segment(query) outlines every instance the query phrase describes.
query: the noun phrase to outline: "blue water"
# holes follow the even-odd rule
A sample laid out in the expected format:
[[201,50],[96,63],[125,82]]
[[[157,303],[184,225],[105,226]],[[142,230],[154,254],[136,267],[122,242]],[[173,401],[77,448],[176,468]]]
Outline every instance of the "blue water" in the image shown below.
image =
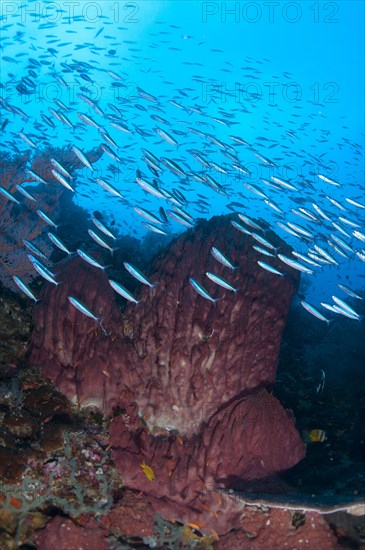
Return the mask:
[[[202,173],[202,167],[189,152],[192,148],[224,168],[225,175],[212,168],[203,169],[224,187],[226,197],[190,177],[180,178],[164,168],[158,184],[166,190],[178,189],[186,198],[185,209],[194,219],[232,212],[226,206],[235,200],[244,204],[237,210],[257,219],[262,218],[297,251],[304,253],[315,243],[332,253],[340,265],[327,265],[302,278],[306,299],[317,306],[340,292],[336,284],[342,283],[356,290],[364,288],[364,262],[353,252],[345,259],[328,246],[331,233],[341,237],[357,251],[364,249],[364,243],[352,236],[353,228],[342,224],[352,237],[346,238],[327,222],[310,223],[293,214],[292,208],[304,207],[314,213],[311,203],[316,202],[336,223],[341,214],[364,227],[364,210],[345,202],[347,197],[364,205],[364,3],[359,1],[319,2],[202,2],[191,0],[124,2],[41,2],[28,0],[24,2],[2,1],[1,6],[1,99],[1,118],[9,120],[2,137],[2,148],[15,154],[30,148],[17,134],[22,131],[35,142],[39,151],[51,146],[77,146],[86,153],[103,142],[97,128],[83,124],[76,113],[90,115],[117,142],[119,163],[104,154],[92,173],[86,168],[78,171],[75,202],[91,212],[98,209],[108,224],[114,222],[120,233],[143,237],[147,232],[133,206],[142,206],[157,214],[160,206],[168,210],[171,205],[144,192],[135,181],[137,168],[148,179],[154,179],[142,157],[141,147],[151,151],[157,158],[166,157],[175,161],[188,172]],[[244,177],[231,166],[230,160],[222,155],[222,148],[188,129],[209,133],[235,150],[240,162],[252,172]],[[276,221],[297,223],[313,233],[313,242],[306,243],[280,229]],[[256,185],[281,207],[283,214],[279,215],[259,197],[243,186],[243,181]],[[274,175],[289,181],[298,187],[298,191],[273,189],[261,181]],[[36,74],[32,94],[19,93],[15,88],[31,68]],[[59,99],[70,111],[61,110],[75,127],[71,129],[51,115],[48,108],[60,110],[53,100]],[[107,179],[123,194],[123,201],[103,189],[94,181],[97,176]],[[117,115],[112,105],[121,110],[119,117],[131,132],[126,134],[111,127],[109,115]],[[164,129],[178,142],[179,147],[172,146],[156,134],[155,127]],[[99,114],[78,97],[80,93],[96,102],[106,116]],[[21,108],[29,117],[27,121],[7,109],[8,104]],[[167,232],[176,234],[186,229],[171,220]],[[259,161],[254,151],[270,159],[277,167],[271,168]],[[342,184],[339,188],[318,178],[319,173]],[[41,113],[53,119],[55,130],[42,122]],[[326,195],[346,206],[345,213],[328,201]],[[239,136],[250,145],[237,145],[229,135]],[[198,202],[202,197],[209,205],[203,213]],[[162,116],[168,123],[155,122],[150,115]],[[140,94],[142,90],[157,100],[148,100]],[[110,165],[121,168],[119,174],[113,174]]]

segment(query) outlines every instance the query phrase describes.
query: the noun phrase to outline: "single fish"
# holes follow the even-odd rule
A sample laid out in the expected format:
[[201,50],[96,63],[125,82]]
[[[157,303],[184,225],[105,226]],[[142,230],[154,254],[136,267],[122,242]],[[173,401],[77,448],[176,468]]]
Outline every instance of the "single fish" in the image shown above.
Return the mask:
[[157,172],[162,171],[162,169],[156,164],[146,157],[142,157],[142,160],[148,164],[148,166]]
[[364,251],[357,251],[356,254],[361,261],[365,262],[365,249],[362,250]]
[[29,241],[24,239],[23,242],[24,245],[34,254],[45,260],[47,260],[47,258],[45,254],[35,245]]
[[315,317],[321,321],[326,321],[324,322],[328,323],[331,321],[328,319],[313,306],[307,302],[301,301],[303,302],[300,302],[304,308],[305,309]]
[[247,235],[251,235],[251,232],[235,221],[233,220],[231,220],[231,225],[237,229],[241,232]]
[[52,226],[56,228],[59,227],[41,210],[39,209],[36,211],[39,217],[44,220],[47,224]]
[[314,238],[314,235],[303,227],[297,224],[291,223],[292,222],[287,222],[287,225],[293,230],[302,235],[311,239]]
[[140,466],[148,480],[153,481],[155,481],[155,475],[151,467],[145,464],[145,462],[143,462]]
[[235,288],[230,284],[222,278],[215,274],[210,272],[206,272],[206,276],[215,283],[220,286],[224,288],[232,291],[236,293],[239,289]]
[[106,130],[99,129],[99,132],[101,136],[108,144],[117,149],[119,149],[119,148],[118,144],[114,141]]
[[248,169],[241,165],[236,163],[232,163],[232,167],[236,169],[238,171],[246,175],[249,175],[250,173]]
[[142,222],[142,225],[151,231],[161,235],[167,235],[168,233],[166,231],[155,225],[147,222]]
[[18,132],[20,133],[18,134],[21,139],[31,147],[35,149],[37,148],[37,145],[27,136],[22,132]]
[[[187,220],[192,222],[194,221],[193,217],[186,212],[181,206],[174,203],[172,207],[173,211],[177,213],[183,217]],[[170,200],[169,198],[168,200]]]
[[25,294],[30,298],[36,302],[38,301],[38,300],[27,285],[18,277],[17,276],[13,276],[13,279],[16,284],[20,289]]
[[238,268],[238,266],[234,266],[227,258],[227,257],[223,255],[223,253],[219,251],[219,249],[213,246],[211,249],[211,253],[213,257],[223,265],[227,267],[232,270],[234,270]]
[[106,143],[102,143],[100,146],[103,151],[111,158],[116,161],[116,162],[121,163],[121,160],[114,152]]
[[171,145],[177,146],[178,147],[179,145],[177,141],[167,132],[162,129],[158,128],[155,128],[154,131],[163,139],[168,143]]
[[364,299],[353,291],[353,290],[346,286],[342,284],[338,284],[339,288],[349,295],[350,296],[357,299],[362,300]]
[[73,192],[75,192],[75,190],[67,181],[62,174],[61,174],[57,171],[53,169],[52,168],[51,172],[57,181],[58,181],[66,188],[72,191]]
[[150,222],[158,224],[162,224],[163,223],[158,217],[148,210],[141,207],[134,207],[135,212],[142,217]]
[[71,128],[74,128],[74,126],[64,113],[60,113],[59,111],[59,117],[60,121],[64,123],[66,125]]
[[168,219],[165,211],[163,207],[161,206],[159,209],[159,211],[162,221],[159,222],[161,223],[168,223]]
[[167,213],[167,215],[175,221],[186,227],[191,228],[193,227],[193,224],[183,216],[177,212],[174,212],[170,210],[168,210]]
[[115,291],[123,297],[132,302],[138,304],[139,302],[132,294],[119,283],[115,281],[109,279],[109,283]]
[[360,232],[361,231],[354,231],[353,234],[353,236],[359,240],[362,240],[360,241],[365,242],[365,234]]
[[350,227],[359,229],[362,227],[361,224],[359,224],[350,220],[349,219],[342,216],[338,216],[340,217],[338,219],[343,223],[350,226]]
[[120,197],[118,198],[123,198],[123,195],[113,186],[111,184],[100,178],[96,178],[96,182],[100,185],[106,190],[113,194],[114,195]]
[[348,253],[343,250],[344,249],[335,244],[328,241],[328,244],[341,256],[345,258],[349,259],[350,255],[349,257]]
[[48,232],[47,235],[50,240],[61,250],[69,255],[71,254],[71,253],[58,237],[51,232]]
[[89,308],[88,308],[81,302],[75,298],[71,296],[68,296],[68,299],[71,304],[78,310],[85,315],[91,318],[96,322],[100,322],[101,318],[96,316],[91,312]]
[[17,190],[25,197],[32,201],[36,202],[36,200],[24,187],[23,188],[21,184],[17,184],[16,187]]
[[205,167],[209,167],[209,161],[206,160],[203,156],[199,154],[199,152],[193,150],[191,151],[190,151],[194,158],[201,164]]
[[268,271],[273,274],[280,275],[278,276],[283,276],[284,274],[272,266],[260,260],[260,261],[257,262],[262,268]]
[[248,215],[244,216],[242,213],[238,213],[238,216],[240,219],[242,221],[247,225],[257,230],[263,230],[261,226],[260,226],[252,220],[253,219],[247,216]]
[[312,204],[313,207],[322,218],[328,221],[332,221],[330,217],[322,210],[319,208],[317,204],[313,203]]
[[272,167],[276,167],[276,164],[269,159],[262,155],[256,152],[254,152],[254,155],[262,162],[267,165]]
[[332,185],[340,187],[341,185],[337,182],[323,175],[319,174],[318,173],[318,177],[327,183],[328,183]]
[[91,265],[100,269],[104,270],[105,268],[105,266],[103,266],[93,258],[86,253],[79,249],[77,249],[77,254],[85,261]]
[[334,227],[341,233],[348,238],[351,238],[351,235],[341,226],[335,222],[332,222],[333,227]]
[[43,121],[50,127],[54,129],[55,127],[55,125],[53,121],[47,116],[42,113],[40,115]]
[[162,191],[153,184],[152,184],[141,178],[137,177],[136,180],[137,184],[143,189],[147,192],[159,198],[165,198],[165,196]]
[[4,197],[13,202],[17,204],[19,204],[19,201],[10,193],[7,190],[0,186],[0,192]]
[[363,209],[365,209],[365,205],[362,204],[349,198],[344,199],[350,204],[356,207]]
[[237,136],[230,135],[229,138],[231,139],[240,145],[244,145],[249,146],[249,143],[241,138]]
[[147,279],[143,273],[142,273],[136,268],[129,263],[128,262],[124,262],[123,264],[126,270],[135,278],[142,283],[145,284],[151,288],[155,287],[157,283],[153,284]]
[[131,131],[126,125],[121,122],[115,123],[117,122],[111,122],[110,125],[114,128],[125,133],[131,133]]
[[196,280],[191,277],[190,276],[189,281],[190,283],[197,293],[201,295],[203,297],[213,302],[214,303],[218,301],[218,299],[214,299]]
[[318,429],[314,429],[309,431],[304,429],[303,434],[303,439],[308,443],[313,443],[324,442],[327,438],[326,432],[324,430]]
[[110,229],[109,229],[99,220],[94,217],[93,216],[92,221],[96,227],[106,235],[110,237],[115,240],[116,240],[116,236],[112,233]]
[[88,229],[88,232],[92,239],[98,244],[104,248],[108,250],[113,254],[115,250],[105,241],[91,229]]
[[326,199],[333,205],[337,207],[339,209],[343,211],[344,211],[348,210],[337,201],[331,197],[326,195]]
[[323,369],[320,369],[322,374],[321,375],[321,379],[320,383],[316,386],[316,391],[317,393],[321,393],[323,391],[325,383],[325,377],[326,379],[325,373]]
[[299,262],[296,261],[282,254],[278,254],[278,256],[282,262],[286,263],[286,264],[295,269],[302,272],[309,274],[313,274],[313,271]]
[[268,241],[256,233],[254,232],[252,232],[250,233],[253,238],[262,245],[272,250],[276,251],[276,247],[273,245]]
[[282,187],[292,190],[298,191],[298,188],[296,187],[292,184],[280,178],[273,176],[271,176],[271,180]]
[[[257,245],[253,245],[253,247],[251,247],[260,253],[266,256],[271,257],[275,257],[274,254],[273,254],[267,250]],[[263,267],[262,265],[261,267]]]
[[254,194],[262,198],[267,199],[267,195],[256,186],[253,184],[243,183],[244,187],[250,191]]
[[186,175],[186,174],[182,168],[175,162],[166,158],[162,157],[161,159],[161,163],[165,165],[168,169],[177,175],[187,176]]
[[317,221],[319,221],[317,217],[312,214],[311,212],[306,209],[302,208],[304,207],[299,207],[297,212],[293,208],[292,210],[294,214],[301,216],[305,219],[309,221],[319,222]]
[[89,116],[82,113],[77,113],[77,116],[86,124],[92,127],[99,128],[100,128],[100,125],[97,123],[90,117]]
[[75,146],[72,146],[72,149],[74,153],[81,162],[81,163],[92,171],[95,169],[93,167],[84,154],[80,149]]
[[271,199],[265,199],[264,202],[269,206],[276,211],[280,213],[283,213],[283,210]]
[[301,304],[303,307],[305,309],[314,316],[320,320],[324,321],[328,323],[331,321],[328,319],[319,312],[315,307],[308,303],[304,301],[301,301]]

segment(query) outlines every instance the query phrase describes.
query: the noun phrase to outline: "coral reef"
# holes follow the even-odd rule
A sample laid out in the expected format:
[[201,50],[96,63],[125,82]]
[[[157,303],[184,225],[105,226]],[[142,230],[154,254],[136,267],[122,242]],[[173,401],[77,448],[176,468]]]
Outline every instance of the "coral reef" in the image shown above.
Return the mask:
[[[216,489],[218,485],[233,486],[236,480],[265,478],[290,467],[304,457],[304,445],[295,429],[293,419],[265,389],[274,383],[281,336],[291,298],[297,287],[299,276],[293,269],[286,277],[273,276],[260,268],[249,238],[232,230],[229,216],[213,218],[176,239],[154,262],[150,279],[157,284],[154,288],[142,288],[138,305],[128,305],[123,314],[117,306],[105,273],[90,266],[78,258],[58,264],[57,269],[63,283],[56,288],[45,287],[41,302],[35,306],[35,326],[28,362],[39,366],[69,398],[83,406],[92,405],[113,416],[110,431],[113,457],[127,486],[147,493],[156,511],[185,520],[197,514],[201,521],[213,523],[220,533],[239,522],[239,506],[232,502],[219,516],[215,509]],[[229,279],[239,292],[226,292],[209,281],[203,284],[211,294],[221,299],[214,305],[197,294],[189,283],[190,275],[199,279],[207,269]],[[239,268],[229,274],[209,253],[213,245],[225,251]],[[80,313],[67,301],[70,294],[85,303],[103,322],[98,323]],[[286,245],[273,234],[269,238],[285,251]],[[147,475],[142,466],[150,467]]]
[[20,300],[12,292],[1,288],[0,301],[0,325],[1,329],[0,348],[0,377],[5,374],[6,369],[10,373],[17,369],[17,365],[25,353],[27,349],[32,327],[31,314],[31,304],[25,300]]
[[53,510],[76,518],[85,514],[106,514],[113,503],[114,486],[120,486],[121,481],[113,465],[100,427],[90,418],[80,415],[65,397],[44,381],[38,370],[23,370],[0,382],[0,548],[16,549],[34,530],[44,526]]
[[[34,330],[26,368],[3,370],[1,421],[3,484],[0,500],[0,543],[8,550],[28,542],[41,550],[60,538],[64,547],[119,549],[140,548],[207,548],[318,547],[334,550],[339,547],[335,537],[319,512],[324,507],[304,498],[276,476],[302,459],[305,448],[296,430],[291,411],[285,410],[270,390],[275,380],[281,333],[298,277],[295,271],[283,279],[259,270],[248,238],[236,233],[227,245],[230,217],[201,223],[192,231],[176,239],[154,262],[150,277],[158,286],[140,291],[140,302],[121,309],[103,271],[94,269],[79,258],[65,259],[56,266],[63,283],[56,288],[45,284],[41,302],[34,307]],[[231,294],[198,277],[207,269],[217,272],[241,290]],[[210,257],[209,248],[213,244],[224,250],[240,268],[228,273]],[[41,373],[29,367],[37,363],[65,394],[84,409],[80,412],[44,382]],[[214,305],[200,297],[187,282],[189,275],[195,276],[219,301]],[[104,321],[95,322],[72,307],[67,298],[70,294],[81,300]],[[346,510],[353,514],[363,513],[363,502],[349,500],[341,507],[333,499],[325,511]],[[135,280],[124,274],[119,279],[138,296]],[[282,246],[274,235],[269,238]],[[195,260],[200,267],[194,271]]]
[[241,518],[242,529],[237,532],[233,531],[222,537],[216,546],[217,550],[229,548],[233,550],[240,550],[244,548],[248,550],[260,550],[264,548],[282,549],[289,548],[293,549],[312,548],[319,548],[323,550],[337,550],[341,548],[322,517],[315,513],[308,513],[304,515],[285,510],[267,510],[263,511],[258,508],[245,508]]
[[48,550],[52,547],[56,547],[60,550],[68,550],[75,548],[82,550],[108,550],[107,542],[102,531],[98,527],[96,520],[89,520],[87,525],[77,525],[70,519],[60,517],[56,517],[37,535],[36,542],[39,550]]

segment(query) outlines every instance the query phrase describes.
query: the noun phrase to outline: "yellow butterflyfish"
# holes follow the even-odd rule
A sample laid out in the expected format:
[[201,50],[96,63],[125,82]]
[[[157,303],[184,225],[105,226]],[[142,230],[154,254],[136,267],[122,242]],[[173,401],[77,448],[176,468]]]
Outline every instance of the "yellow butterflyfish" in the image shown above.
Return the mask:
[[326,440],[327,436],[325,431],[321,429],[313,429],[309,431],[305,429],[303,433],[304,439],[307,443],[313,443],[322,442]]

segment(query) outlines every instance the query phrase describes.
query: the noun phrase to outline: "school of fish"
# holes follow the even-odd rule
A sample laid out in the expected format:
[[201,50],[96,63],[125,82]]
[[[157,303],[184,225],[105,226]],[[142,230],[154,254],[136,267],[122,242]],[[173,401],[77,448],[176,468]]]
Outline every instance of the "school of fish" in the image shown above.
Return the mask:
[[[82,17],[74,17],[71,25],[64,14],[56,24],[46,13],[28,27],[17,14],[1,22],[2,83],[0,100],[2,149],[17,155],[26,151],[38,151],[54,145],[68,146],[84,167],[76,182],[57,157],[51,159],[51,171],[60,186],[71,193],[79,204],[92,204],[96,196],[104,211],[103,220],[93,216],[88,231],[90,239],[113,255],[120,230],[141,234],[150,231],[162,236],[193,228],[197,218],[233,211],[232,232],[240,231],[252,238],[252,247],[261,255],[258,265],[272,277],[284,277],[288,267],[300,271],[304,277],[313,277],[324,269],[339,270],[338,295],[326,296],[317,305],[301,300],[302,308],[319,320],[328,323],[338,315],[357,321],[362,319],[355,306],[364,298],[341,279],[341,268],[349,262],[365,263],[364,196],[351,178],[351,166],[344,166],[349,178],[344,182],[334,174],[332,159],[345,148],[357,168],[363,161],[363,146],[344,135],[339,142],[326,127],[325,105],[285,105],[289,112],[287,128],[275,121],[275,105],[266,106],[260,118],[260,127],[253,131],[251,126],[259,108],[254,101],[238,104],[234,99],[235,92],[225,91],[225,101],[221,101],[220,88],[223,77],[240,71],[245,79],[260,81],[270,69],[270,61],[246,57],[235,65],[224,57],[224,50],[210,48],[216,64],[216,77],[206,76],[204,65],[191,56],[184,57],[185,44],[192,42],[198,48],[206,47],[204,40],[185,35],[179,26],[157,21],[146,43],[129,39],[128,26],[118,25],[105,15],[101,24],[86,24]],[[226,268],[225,278],[209,270],[197,277],[192,273],[188,281],[201,297],[214,303],[226,293],[240,291],[229,282],[230,273],[236,268],[226,251],[213,246],[210,251],[215,260]],[[44,223],[50,242],[67,255],[78,254],[85,262],[98,269],[108,269],[85,250],[71,250],[73,243],[64,243],[57,234],[58,226],[38,204],[37,213]],[[186,71],[190,71],[189,85],[180,87],[170,80],[158,61],[155,51],[174,54]],[[34,270],[48,282],[58,286],[57,275],[45,265],[46,257],[36,244],[25,239],[23,243]],[[7,189],[0,184],[1,200],[25,204],[34,200],[30,186]],[[282,254],[267,238],[268,227],[286,239],[293,248],[290,256]],[[152,288],[159,282],[151,280],[134,265],[124,261],[124,268],[139,282]],[[100,323],[102,319],[75,296],[69,296],[69,302],[83,314]],[[116,280],[109,279],[112,289],[128,301],[138,304],[138,299]],[[85,153],[86,147],[100,146],[105,154],[96,166],[92,164]],[[35,294],[18,276],[13,281],[26,296],[37,302]],[[217,292],[213,297],[204,287],[207,278],[216,284]],[[27,173],[34,183],[48,183],[29,168]],[[295,78],[290,72],[284,72],[277,77],[289,83]],[[90,40],[79,43],[78,32],[86,29]],[[57,90],[48,96],[39,92],[41,88]],[[133,83],[126,67],[134,65]],[[109,222],[117,220],[112,230]]]

